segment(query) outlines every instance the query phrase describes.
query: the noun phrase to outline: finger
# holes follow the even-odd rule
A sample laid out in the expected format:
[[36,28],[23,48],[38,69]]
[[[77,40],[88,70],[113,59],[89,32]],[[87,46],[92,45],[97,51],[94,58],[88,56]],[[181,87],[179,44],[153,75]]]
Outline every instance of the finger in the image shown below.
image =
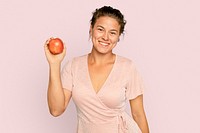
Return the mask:
[[63,51],[64,49],[66,53],[66,51],[67,47],[65,42],[63,42],[64,47]]
[[48,44],[45,44],[44,46],[45,54],[51,54],[48,47]]
[[46,42],[44,46],[45,50],[50,50],[48,48],[48,44]]
[[51,39],[54,39],[54,37],[50,37],[50,38],[46,40],[45,44],[48,44]]
[[65,55],[66,53],[66,47],[64,47],[63,52]]
[[67,44],[63,41],[64,48],[67,48]]

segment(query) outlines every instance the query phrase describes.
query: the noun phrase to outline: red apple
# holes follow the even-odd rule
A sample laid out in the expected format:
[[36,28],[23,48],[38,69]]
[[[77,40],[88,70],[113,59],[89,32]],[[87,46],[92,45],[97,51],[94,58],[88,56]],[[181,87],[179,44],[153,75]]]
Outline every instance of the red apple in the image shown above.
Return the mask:
[[48,47],[50,52],[55,55],[58,54],[62,53],[63,49],[64,49],[64,45],[61,39],[59,38],[54,38],[50,39],[50,40],[48,44]]

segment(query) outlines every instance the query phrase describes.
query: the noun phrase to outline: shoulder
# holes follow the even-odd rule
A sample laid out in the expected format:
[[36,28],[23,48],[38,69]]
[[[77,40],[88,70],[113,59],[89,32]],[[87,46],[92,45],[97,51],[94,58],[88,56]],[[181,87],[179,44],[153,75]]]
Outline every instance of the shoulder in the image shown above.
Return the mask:
[[124,66],[128,68],[131,67],[135,67],[135,64],[133,60],[126,57],[125,57],[118,55],[117,54],[117,59],[119,63],[119,65],[120,65]]
[[72,58],[67,60],[65,64],[64,63],[64,68],[67,67],[74,68],[78,65],[79,65],[83,64],[86,60],[87,59],[87,55],[83,55],[81,56],[74,57]]
[[64,70],[62,71],[69,71],[74,74],[74,73],[78,72],[86,67],[83,67],[86,65],[87,57],[87,55],[83,55],[83,56],[74,57],[70,59],[68,59],[66,63],[64,65],[62,69]]
[[78,61],[85,60],[87,57],[87,55],[82,55],[80,56],[79,56],[72,58],[72,61],[77,62]]
[[75,65],[85,62],[87,58],[87,55],[83,55],[81,56],[74,57],[70,59],[65,63],[68,64]]

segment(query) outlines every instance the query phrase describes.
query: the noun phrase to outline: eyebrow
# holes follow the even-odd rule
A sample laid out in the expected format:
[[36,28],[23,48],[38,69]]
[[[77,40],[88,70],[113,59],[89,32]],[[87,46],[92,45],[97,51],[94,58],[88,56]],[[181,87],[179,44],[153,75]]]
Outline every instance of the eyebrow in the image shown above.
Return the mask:
[[[105,29],[103,26],[99,25],[96,26],[104,29]],[[112,31],[118,32],[118,30],[114,29],[109,30]]]

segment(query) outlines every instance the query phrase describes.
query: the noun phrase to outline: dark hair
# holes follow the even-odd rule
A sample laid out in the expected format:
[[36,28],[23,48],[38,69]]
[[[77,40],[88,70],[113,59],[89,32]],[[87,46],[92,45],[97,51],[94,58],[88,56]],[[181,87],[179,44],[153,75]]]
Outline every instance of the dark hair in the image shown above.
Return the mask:
[[120,34],[124,32],[125,24],[126,24],[126,20],[124,20],[124,15],[117,9],[115,9],[109,6],[104,6],[100,8],[95,10],[93,13],[92,19],[90,21],[92,28],[93,28],[95,24],[97,19],[103,16],[108,16],[113,18],[117,20],[120,26]]

